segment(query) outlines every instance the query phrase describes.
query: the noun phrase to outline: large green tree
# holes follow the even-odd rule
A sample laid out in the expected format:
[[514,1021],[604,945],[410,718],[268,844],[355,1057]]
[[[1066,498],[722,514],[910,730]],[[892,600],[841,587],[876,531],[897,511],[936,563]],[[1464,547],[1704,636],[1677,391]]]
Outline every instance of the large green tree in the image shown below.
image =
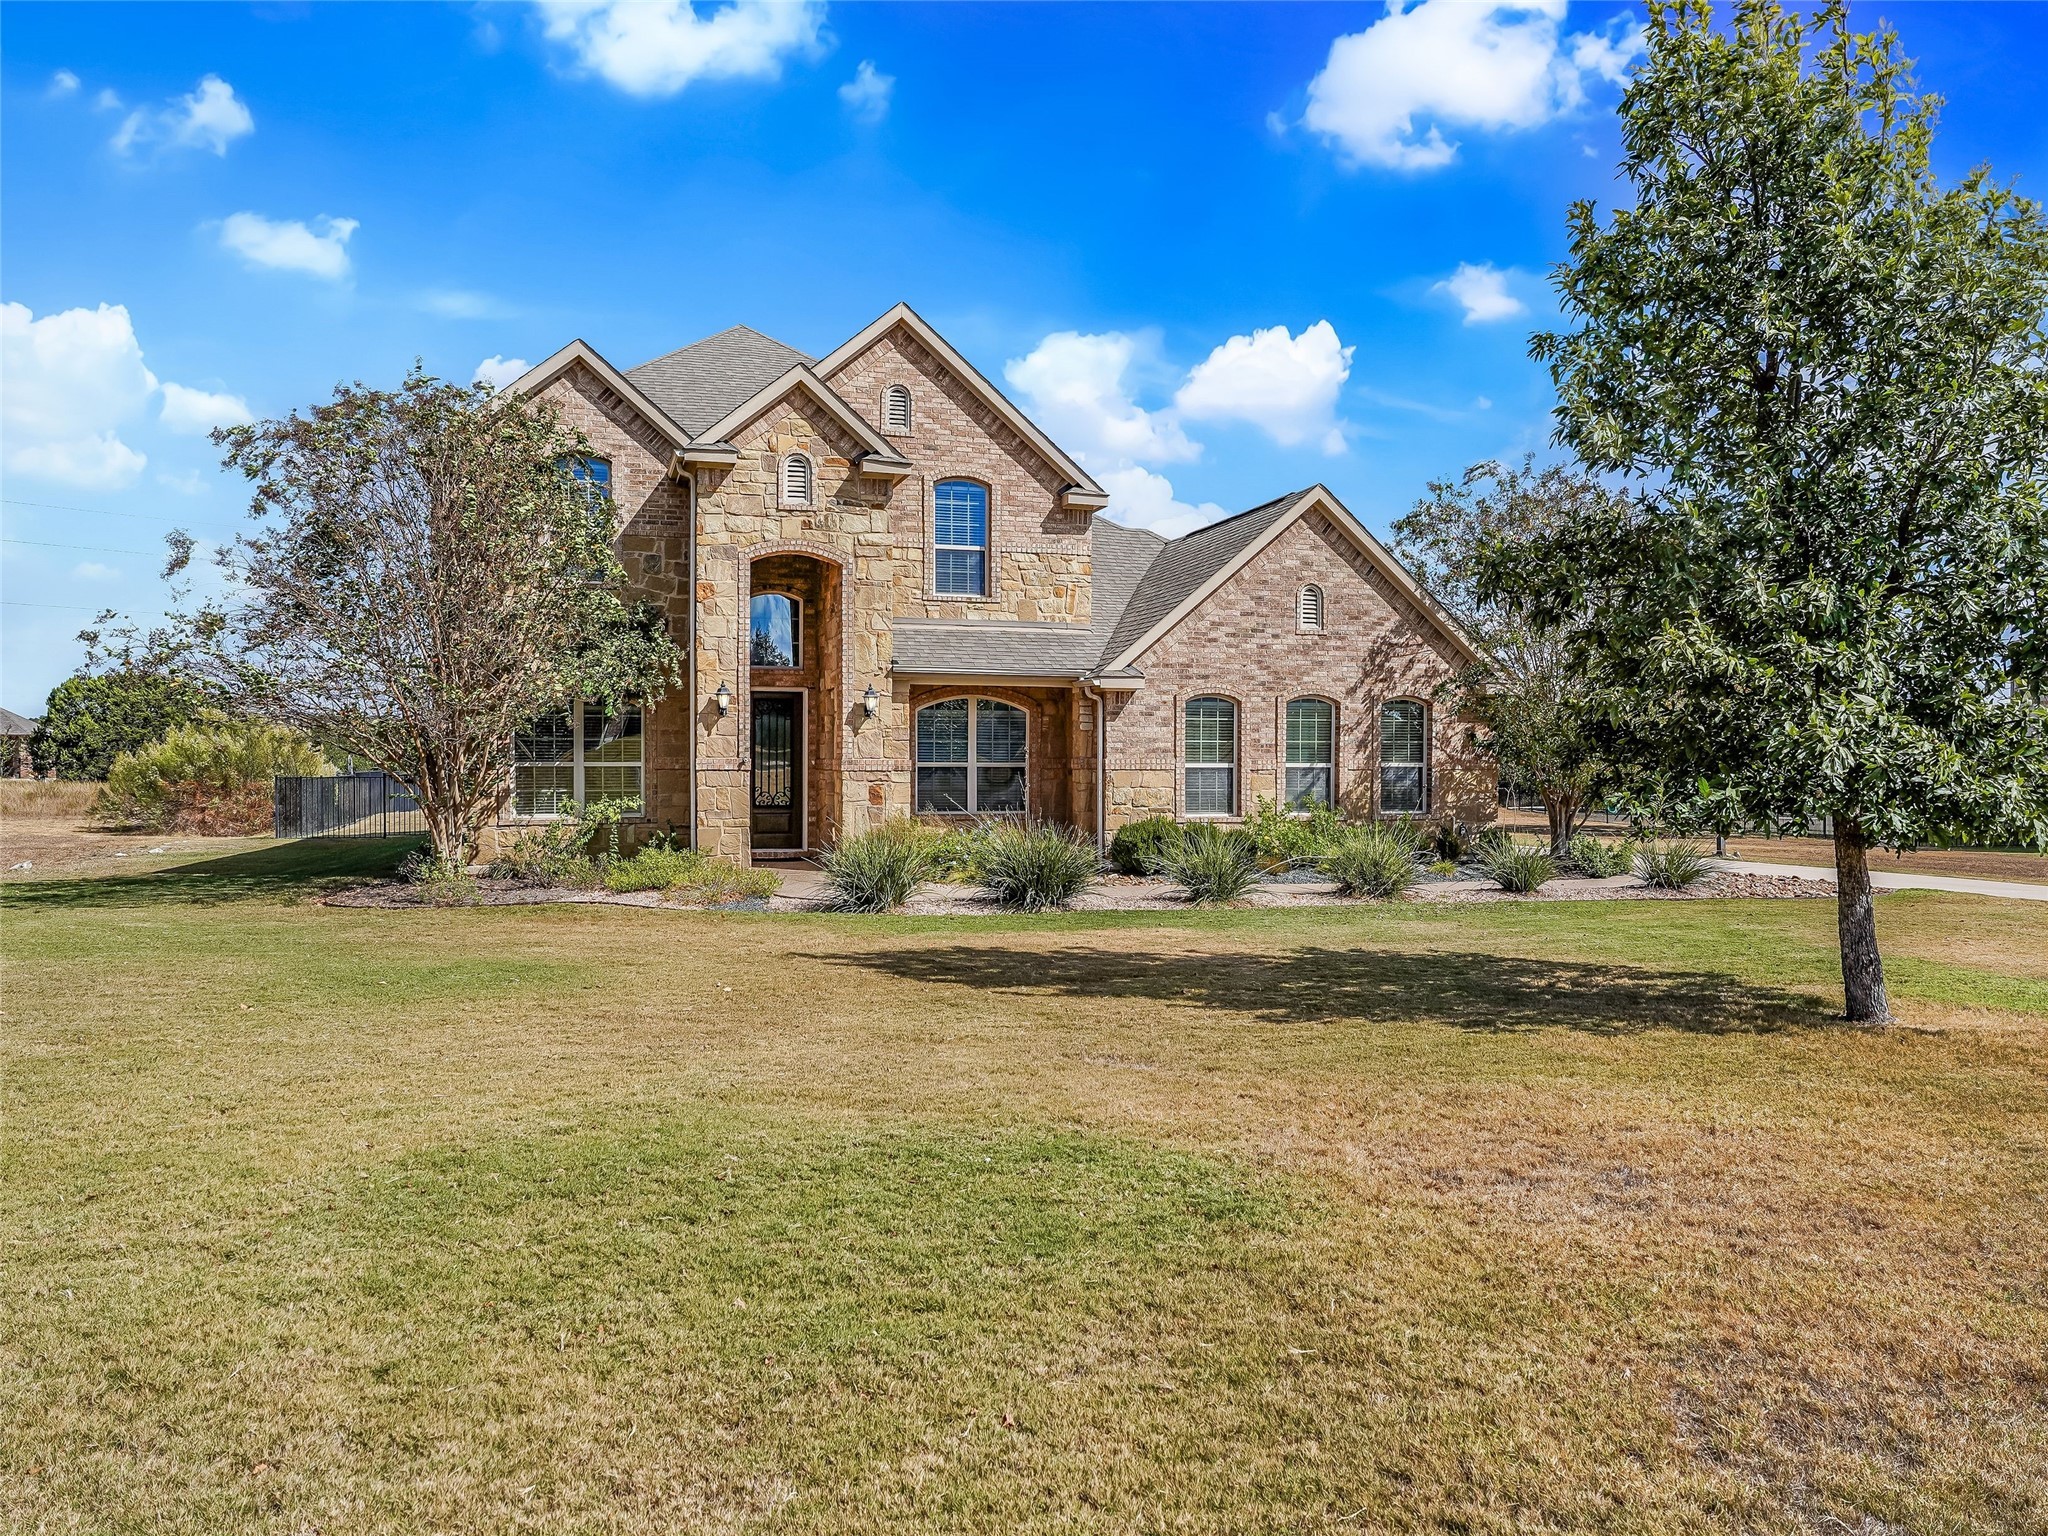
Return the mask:
[[1613,730],[1662,781],[1666,811],[1712,822],[1833,820],[1847,1017],[1874,1023],[1889,1017],[1866,850],[1966,837],[2048,841],[2048,717],[2044,717],[2041,607],[2048,588],[2048,345],[2048,232],[2039,209],[1979,169],[1943,188],[1929,168],[1937,101],[1915,94],[1892,34],[1854,35],[1839,4],[1806,19],[1767,0],[1747,0],[1723,30],[1703,3],[1652,4],[1646,57],[1620,107],[1630,208],[1570,212],[1571,258],[1557,274],[1566,327],[1532,342],[1556,381],[1559,439],[1592,467],[1633,477],[1643,494],[1594,505],[1539,548],[1492,562],[1487,582],[1555,613],[1594,611],[1583,658],[1607,694]]
[[177,727],[192,722],[212,701],[207,691],[185,677],[142,665],[109,665],[105,670],[89,669],[63,681],[49,694],[43,717],[31,739],[30,756],[37,771],[70,780],[104,780],[118,755],[143,749]]

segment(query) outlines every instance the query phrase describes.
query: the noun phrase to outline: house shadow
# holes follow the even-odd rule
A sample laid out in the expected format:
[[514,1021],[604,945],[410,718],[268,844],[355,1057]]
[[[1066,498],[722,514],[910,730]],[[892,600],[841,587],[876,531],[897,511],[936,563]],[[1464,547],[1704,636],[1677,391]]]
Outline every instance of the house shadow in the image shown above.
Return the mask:
[[330,886],[387,877],[422,841],[420,837],[379,839],[295,839],[149,871],[59,877],[11,882],[0,888],[0,905],[20,911],[149,905],[163,903],[206,904],[245,899],[314,894]]
[[1334,1023],[1394,1024],[1426,1022],[1495,1034],[1557,1027],[1611,1036],[1664,1028],[1710,1034],[1759,1033],[1827,1025],[1830,1021],[1822,999],[1721,974],[1456,951],[1411,952],[1307,947],[1276,954],[1185,954],[1081,948],[1060,951],[956,945],[872,953],[820,953],[805,958],[923,983],[1026,995],[1149,1000],[1168,1007],[1234,1014],[1277,1025]]

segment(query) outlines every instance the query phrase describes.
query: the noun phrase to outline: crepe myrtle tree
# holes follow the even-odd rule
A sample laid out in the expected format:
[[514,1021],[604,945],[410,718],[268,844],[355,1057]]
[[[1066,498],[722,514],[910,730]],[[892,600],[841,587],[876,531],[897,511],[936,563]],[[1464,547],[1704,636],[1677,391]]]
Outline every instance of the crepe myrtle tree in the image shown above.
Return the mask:
[[1508,782],[1534,789],[1545,807],[1552,852],[1561,857],[1595,805],[1616,783],[1615,765],[1602,736],[1599,693],[1574,657],[1574,640],[1587,619],[1584,613],[1552,613],[1539,621],[1520,592],[1479,590],[1480,566],[1491,548],[1519,549],[1618,496],[1589,471],[1563,463],[1537,468],[1530,456],[1515,467],[1492,461],[1475,464],[1456,480],[1431,482],[1427,493],[1390,528],[1394,549],[1434,599],[1456,620],[1481,656],[1439,688],[1439,697],[1459,718],[1473,722],[1477,747],[1493,759]]
[[[625,600],[612,502],[573,472],[591,448],[547,403],[438,380],[415,369],[395,392],[348,384],[308,413],[215,431],[225,462],[254,484],[253,529],[219,552],[222,597],[184,612],[182,653],[246,712],[297,727],[318,741],[389,771],[416,793],[439,861],[467,864],[507,794],[515,731],[580,696],[616,707],[630,696],[652,701],[677,680],[681,656],[658,609]],[[190,557],[191,540],[174,541],[172,573]]]
[[1977,169],[1944,189],[1928,168],[1937,101],[1914,94],[1893,34],[1853,35],[1839,4],[1808,19],[1750,0],[1723,31],[1702,4],[1653,3],[1646,56],[1622,102],[1623,166],[1635,205],[1603,216],[1585,202],[1570,211],[1570,259],[1556,274],[1566,326],[1532,341],[1559,391],[1558,439],[1592,467],[1633,477],[1641,494],[1592,503],[1533,547],[1495,549],[1480,584],[1544,614],[1592,612],[1579,652],[1606,696],[1610,729],[1663,786],[1663,810],[1706,826],[1832,819],[1847,1018],[1877,1024],[1889,1017],[1866,850],[1964,838],[2048,843],[2048,719],[2043,710],[2042,601],[2048,585],[2044,468],[2048,468],[2048,233],[2039,208]]

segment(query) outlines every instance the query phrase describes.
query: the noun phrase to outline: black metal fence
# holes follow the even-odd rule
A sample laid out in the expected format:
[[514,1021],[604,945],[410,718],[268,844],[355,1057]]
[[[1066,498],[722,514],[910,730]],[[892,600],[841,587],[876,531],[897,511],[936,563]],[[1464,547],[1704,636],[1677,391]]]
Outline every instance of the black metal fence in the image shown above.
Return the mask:
[[280,838],[317,837],[380,838],[427,832],[425,819],[410,791],[396,778],[380,771],[322,776],[278,776],[274,781],[274,832]]

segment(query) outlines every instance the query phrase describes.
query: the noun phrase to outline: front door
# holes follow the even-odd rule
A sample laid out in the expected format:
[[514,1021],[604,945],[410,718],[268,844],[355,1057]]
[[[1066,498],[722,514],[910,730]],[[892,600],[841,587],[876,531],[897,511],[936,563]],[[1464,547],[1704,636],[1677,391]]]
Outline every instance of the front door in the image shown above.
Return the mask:
[[803,740],[802,695],[791,692],[755,692],[752,697],[751,846],[757,850],[800,850],[804,845],[803,808]]

